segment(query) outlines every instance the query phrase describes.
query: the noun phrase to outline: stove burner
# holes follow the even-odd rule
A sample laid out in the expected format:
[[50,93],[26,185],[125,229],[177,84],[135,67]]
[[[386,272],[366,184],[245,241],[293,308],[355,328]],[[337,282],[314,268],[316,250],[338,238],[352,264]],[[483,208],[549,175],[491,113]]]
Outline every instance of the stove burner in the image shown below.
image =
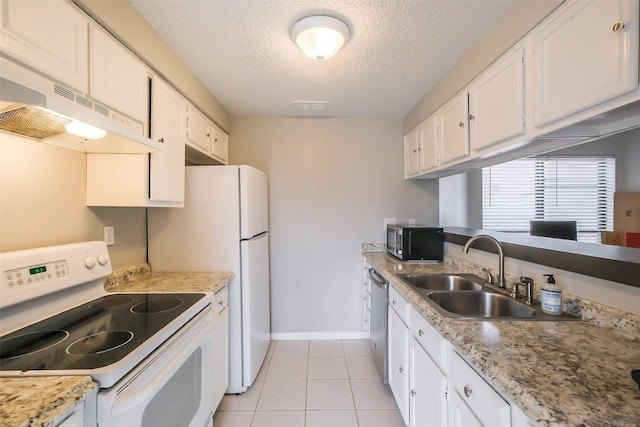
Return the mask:
[[181,298],[171,297],[169,298],[162,298],[146,301],[135,305],[130,309],[134,313],[160,313],[175,309],[176,308],[181,306],[184,302]]
[[135,300],[135,298],[131,296],[122,294],[116,295],[108,295],[102,298],[96,302],[88,306],[92,309],[97,309],[101,310],[116,307],[122,305],[127,304]]
[[110,331],[93,334],[80,339],[67,347],[67,353],[71,355],[82,355],[99,354],[107,352],[123,346],[133,339],[134,335],[131,331],[121,330],[117,330],[115,331]]
[[0,359],[12,359],[42,351],[50,348],[65,340],[69,335],[68,331],[58,330],[48,330],[46,331],[41,331],[24,334],[2,340],[0,340]]

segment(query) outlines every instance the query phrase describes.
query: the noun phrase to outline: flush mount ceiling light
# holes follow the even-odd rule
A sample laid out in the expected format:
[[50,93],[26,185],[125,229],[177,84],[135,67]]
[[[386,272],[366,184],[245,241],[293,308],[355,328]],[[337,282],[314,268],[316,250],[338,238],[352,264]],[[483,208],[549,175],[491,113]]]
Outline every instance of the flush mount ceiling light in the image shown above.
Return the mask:
[[291,35],[293,40],[305,54],[313,59],[320,61],[330,58],[336,54],[349,38],[350,32],[349,27],[342,21],[336,18],[322,15],[324,16],[310,16],[299,20],[293,26]]

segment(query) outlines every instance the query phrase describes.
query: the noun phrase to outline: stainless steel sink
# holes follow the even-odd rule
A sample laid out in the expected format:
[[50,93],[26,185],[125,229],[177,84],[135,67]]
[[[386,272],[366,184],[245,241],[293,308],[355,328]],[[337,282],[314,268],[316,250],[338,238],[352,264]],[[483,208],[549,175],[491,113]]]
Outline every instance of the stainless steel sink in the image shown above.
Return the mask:
[[537,311],[532,307],[519,302],[507,296],[485,291],[457,292],[453,291],[444,291],[442,292],[432,292],[427,295],[427,300],[431,302],[435,309],[445,316],[461,319],[531,319],[538,315]]
[[424,291],[461,291],[482,290],[485,280],[470,274],[445,274],[435,273],[433,274],[402,274],[397,276],[411,286],[417,291],[422,294],[421,290]]

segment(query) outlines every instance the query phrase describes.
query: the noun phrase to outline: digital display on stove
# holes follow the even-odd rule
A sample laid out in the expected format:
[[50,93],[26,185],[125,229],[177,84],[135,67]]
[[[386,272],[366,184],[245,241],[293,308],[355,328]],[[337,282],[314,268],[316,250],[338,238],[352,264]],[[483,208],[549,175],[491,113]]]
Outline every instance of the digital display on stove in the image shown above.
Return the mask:
[[43,273],[47,271],[46,265],[45,267],[44,265],[42,266],[34,267],[29,269],[29,273],[32,275]]

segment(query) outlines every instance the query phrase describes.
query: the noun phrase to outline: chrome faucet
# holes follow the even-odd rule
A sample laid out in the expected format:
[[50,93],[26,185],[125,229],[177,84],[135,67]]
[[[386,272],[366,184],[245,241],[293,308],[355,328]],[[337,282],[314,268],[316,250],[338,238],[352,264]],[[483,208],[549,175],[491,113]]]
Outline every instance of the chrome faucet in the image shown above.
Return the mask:
[[498,287],[504,289],[505,289],[504,259],[504,254],[503,249],[501,243],[497,239],[489,235],[481,234],[473,237],[468,240],[465,244],[463,248],[463,253],[468,253],[470,247],[472,243],[480,239],[486,239],[494,243],[498,250],[499,259],[498,270],[499,268]]

